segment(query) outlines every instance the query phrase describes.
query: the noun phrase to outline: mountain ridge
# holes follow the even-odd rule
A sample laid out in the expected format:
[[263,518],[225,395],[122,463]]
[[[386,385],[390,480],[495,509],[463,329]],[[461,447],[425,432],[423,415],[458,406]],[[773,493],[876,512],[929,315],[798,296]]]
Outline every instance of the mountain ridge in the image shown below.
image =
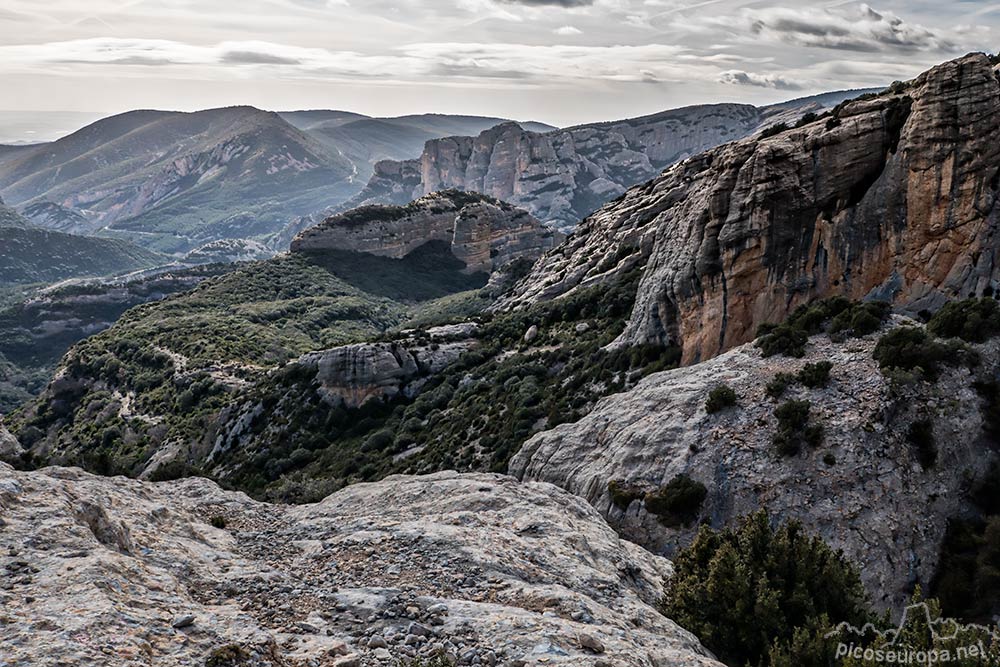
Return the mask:
[[695,105],[628,119],[583,124],[538,134],[508,122],[473,136],[459,136],[429,141],[419,159],[378,162],[375,166],[375,173],[363,191],[339,208],[344,209],[372,203],[403,204],[424,194],[445,188],[482,192],[524,208],[543,221],[563,231],[570,231],[580,219],[633,185],[649,179],[674,162],[730,140],[742,138],[777,123],[792,123],[806,113],[823,111],[824,105],[838,102],[856,91],[834,92],[765,107],[732,103]]

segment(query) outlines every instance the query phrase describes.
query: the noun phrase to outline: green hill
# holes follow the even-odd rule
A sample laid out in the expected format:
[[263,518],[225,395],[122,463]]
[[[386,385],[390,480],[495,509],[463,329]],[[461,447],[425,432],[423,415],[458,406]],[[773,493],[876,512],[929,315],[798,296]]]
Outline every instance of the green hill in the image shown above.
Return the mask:
[[[71,278],[103,276],[156,266],[168,262],[165,257],[130,242],[103,238],[77,236],[33,228],[24,225],[19,227],[0,225],[0,286],[52,283]],[[0,208],[0,217],[4,216],[4,209]]]

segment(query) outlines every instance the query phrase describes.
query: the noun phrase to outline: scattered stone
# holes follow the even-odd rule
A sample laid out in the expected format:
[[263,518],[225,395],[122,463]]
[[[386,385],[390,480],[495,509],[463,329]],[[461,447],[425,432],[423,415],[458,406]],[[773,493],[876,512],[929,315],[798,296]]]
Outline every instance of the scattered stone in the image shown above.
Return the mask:
[[176,617],[171,624],[174,629],[181,629],[189,627],[195,624],[196,618],[193,614],[187,614]]
[[579,637],[579,642],[581,647],[596,654],[602,654],[606,651],[604,644],[594,636],[589,634],[581,634]]

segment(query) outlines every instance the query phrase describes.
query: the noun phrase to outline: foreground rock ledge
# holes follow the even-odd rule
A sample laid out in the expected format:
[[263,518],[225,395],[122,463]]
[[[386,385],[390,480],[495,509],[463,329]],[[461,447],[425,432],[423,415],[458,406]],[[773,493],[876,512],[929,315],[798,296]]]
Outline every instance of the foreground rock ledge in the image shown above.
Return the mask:
[[544,483],[521,484],[505,476],[444,473],[423,477],[390,477],[382,482],[352,486],[312,506],[265,505],[201,479],[154,484],[119,478],[103,478],[65,467],[20,473],[0,463],[0,640],[5,665],[204,665],[224,651],[238,660],[219,664],[309,666],[407,664],[410,658],[444,650],[460,664],[509,665],[718,666],[694,637],[654,610],[671,564],[619,538],[585,501]]

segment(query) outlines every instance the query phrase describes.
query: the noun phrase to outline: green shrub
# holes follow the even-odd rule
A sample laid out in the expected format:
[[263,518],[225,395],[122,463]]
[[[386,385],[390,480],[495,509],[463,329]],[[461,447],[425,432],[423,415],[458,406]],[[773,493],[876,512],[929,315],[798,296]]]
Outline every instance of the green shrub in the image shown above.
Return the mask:
[[691,478],[685,474],[678,474],[670,482],[657,491],[646,495],[644,500],[644,504],[647,511],[658,516],[665,525],[672,526],[688,525],[696,518],[707,495],[707,489],[703,484]]
[[1000,463],[995,462],[969,493],[975,515],[952,518],[949,522],[946,534],[941,546],[939,564],[932,586],[932,592],[940,599],[943,610],[949,616],[969,622],[991,623],[1000,612]]
[[942,364],[956,365],[962,363],[973,365],[978,362],[978,355],[961,344],[946,344],[932,338],[924,329],[917,327],[901,327],[888,332],[881,337],[872,355],[883,372],[893,369],[908,371],[921,370],[928,379],[936,379]]
[[386,450],[394,444],[395,437],[393,432],[388,429],[383,429],[372,433],[364,442],[362,446],[362,450],[367,451],[379,451]]
[[940,560],[936,576],[932,584],[932,591],[940,600],[946,615],[968,621],[991,623],[995,614],[1000,613],[1000,515],[992,515],[982,519],[954,519],[950,521],[942,544]]
[[838,314],[831,320],[828,330],[831,334],[840,333],[848,334],[853,337],[860,337],[868,335],[878,330],[887,319],[891,311],[890,304],[880,301],[869,301],[871,302],[855,303]]
[[791,400],[784,403],[775,409],[774,414],[778,422],[772,441],[778,453],[783,456],[795,456],[800,452],[803,445],[817,446],[821,443],[823,436],[823,429],[821,425],[809,424],[811,405],[809,401],[801,401]]
[[765,388],[765,393],[771,398],[776,400],[783,396],[788,387],[792,385],[796,380],[796,376],[786,373],[780,372],[773,377],[767,384]]
[[149,476],[149,481],[156,482],[172,481],[183,478],[203,476],[203,472],[199,469],[185,462],[181,461],[175,460],[156,468]]
[[611,499],[614,505],[621,509],[627,509],[631,503],[644,497],[645,493],[639,486],[630,484],[617,480],[613,480],[608,483],[608,488]]
[[220,529],[225,529],[227,525],[227,522],[224,516],[220,515],[215,515],[210,518],[209,524],[214,527]]
[[757,345],[766,357],[780,354],[793,357],[804,357],[808,337],[825,331],[830,333],[856,337],[867,335],[881,327],[891,311],[890,305],[884,302],[874,302],[855,303],[843,297],[831,297],[796,308],[782,324],[766,324],[758,329]]
[[795,127],[800,128],[812,123],[818,120],[819,118],[818,114],[811,112],[805,114],[796,122]]
[[981,343],[1000,334],[1000,305],[992,297],[949,302],[935,313],[927,323],[927,330],[936,336],[944,338],[958,338],[968,342]]
[[805,346],[808,340],[808,332],[786,324],[782,324],[771,329],[757,341],[757,345],[762,351],[764,356],[768,357],[780,354],[785,356],[800,357],[805,356]]
[[926,419],[915,421],[909,427],[907,436],[909,442],[913,448],[917,459],[923,469],[927,470],[934,466],[937,459],[937,450],[933,432],[933,422]]
[[705,404],[706,413],[712,414],[737,404],[738,398],[734,390],[728,386],[723,384],[712,389],[710,392]]
[[764,139],[772,137],[782,133],[790,129],[787,123],[781,122],[766,128],[766,129],[761,132],[760,137]]
[[774,413],[780,428],[797,430],[805,427],[808,421],[811,406],[810,402],[806,400],[800,401],[792,400],[785,403],[775,409]]
[[833,363],[826,361],[806,364],[799,372],[796,377],[800,383],[809,388],[818,388],[827,386]]
[[237,644],[231,644],[213,649],[206,658],[205,667],[239,667],[251,659],[250,654]]
[[[719,532],[703,526],[692,544],[678,552],[674,559],[675,573],[669,584],[662,608],[664,614],[697,636],[705,646],[727,664],[737,666],[766,664],[771,651],[803,651],[802,642],[794,640],[803,630],[824,631],[842,621],[860,627],[872,618],[858,572],[839,552],[835,552],[818,538],[805,533],[800,524],[792,522],[773,528],[767,512],[762,510],[742,521],[737,528]],[[796,667],[811,666],[811,662],[795,661]],[[825,652],[826,660],[834,654]]]

